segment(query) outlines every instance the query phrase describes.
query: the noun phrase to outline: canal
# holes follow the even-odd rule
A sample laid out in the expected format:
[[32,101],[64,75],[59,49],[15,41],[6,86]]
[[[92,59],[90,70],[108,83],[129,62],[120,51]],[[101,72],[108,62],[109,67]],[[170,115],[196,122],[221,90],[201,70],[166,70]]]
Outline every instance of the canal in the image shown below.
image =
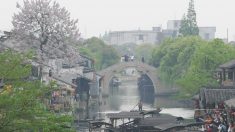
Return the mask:
[[[153,97],[155,99],[147,99],[149,98],[143,96],[148,96],[148,94],[140,94],[137,82],[138,78],[142,75],[133,68],[128,68],[130,69],[125,69],[122,73],[116,74],[115,77],[120,81],[120,85],[117,87],[111,87],[111,92],[109,97],[107,101],[106,100],[108,107],[101,113],[113,113],[123,111],[139,110],[137,105],[140,99],[143,100],[143,110],[155,110],[156,106],[157,98]],[[166,107],[162,109],[161,113],[168,114],[175,116],[180,116],[188,119],[193,118],[194,110],[189,108],[185,107],[183,103],[175,100],[170,97],[167,97],[163,99],[164,101],[160,103],[164,103]],[[146,92],[148,91],[143,91]]]
[[[159,97],[156,97],[150,92],[154,93],[153,91],[149,92],[150,87],[146,87],[146,89],[142,89],[142,93],[140,93],[141,91],[138,87],[138,81],[141,77],[142,74],[138,72],[133,68],[129,68],[120,73],[115,74],[113,78],[116,82],[114,86],[110,85],[110,89],[109,90],[110,92],[108,98],[104,99],[102,104],[99,108],[99,110],[91,111],[90,110],[90,114],[96,115],[95,119],[105,119],[104,121],[108,123],[110,123],[110,121],[106,116],[107,113],[118,113],[122,111],[138,111],[138,107],[137,105],[140,100],[142,100],[143,104],[143,110],[156,110],[157,108],[157,104],[161,103],[162,108],[161,114],[167,114],[178,117],[182,117],[186,119],[192,119],[194,114],[194,110],[189,108],[190,107],[185,106],[185,104],[172,98],[173,97],[160,97],[161,98],[161,102],[158,101]],[[82,132],[87,132],[89,127],[85,124],[80,123],[78,130]],[[116,125],[120,125],[123,123],[118,121]],[[113,81],[111,81],[110,84],[113,84]],[[116,85],[118,82],[118,86]],[[153,97],[148,97],[151,96]]]

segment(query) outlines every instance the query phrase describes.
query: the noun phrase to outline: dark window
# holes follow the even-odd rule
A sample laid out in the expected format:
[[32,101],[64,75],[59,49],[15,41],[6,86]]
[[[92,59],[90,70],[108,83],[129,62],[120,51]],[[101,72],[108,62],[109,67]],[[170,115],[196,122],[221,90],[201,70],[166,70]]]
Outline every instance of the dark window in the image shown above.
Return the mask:
[[229,80],[233,80],[233,72],[228,72],[228,78]]
[[205,34],[205,39],[208,40],[209,40],[210,36],[209,38],[210,34],[208,33]]
[[35,77],[39,77],[39,68],[36,66],[32,66],[32,76]]
[[139,35],[139,40],[144,40],[144,36],[143,35]]

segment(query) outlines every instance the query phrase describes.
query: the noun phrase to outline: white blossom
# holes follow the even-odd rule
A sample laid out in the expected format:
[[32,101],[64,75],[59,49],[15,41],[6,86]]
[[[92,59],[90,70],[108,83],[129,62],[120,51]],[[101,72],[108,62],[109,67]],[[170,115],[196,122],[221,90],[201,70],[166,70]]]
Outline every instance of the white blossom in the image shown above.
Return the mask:
[[74,50],[70,50],[73,49],[69,45],[76,43],[80,36],[79,31],[77,25],[79,20],[74,20],[70,18],[70,13],[63,7],[62,9],[57,2],[53,2],[50,0],[24,0],[23,5],[17,4],[17,8],[20,10],[15,14],[14,14],[12,23],[14,28],[13,29],[13,34],[17,40],[21,40],[28,44],[28,48],[36,50],[38,57],[42,59],[48,57],[64,57],[73,52],[75,52],[71,54],[79,54]]

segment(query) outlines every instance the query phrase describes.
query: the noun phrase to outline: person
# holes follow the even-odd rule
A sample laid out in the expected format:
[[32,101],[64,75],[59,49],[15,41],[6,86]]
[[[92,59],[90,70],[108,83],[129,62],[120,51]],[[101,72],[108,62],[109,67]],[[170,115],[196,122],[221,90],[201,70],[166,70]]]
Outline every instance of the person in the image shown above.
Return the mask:
[[124,61],[127,62],[128,62],[129,56],[128,55],[124,55]]
[[235,123],[231,122],[229,124],[228,132],[234,132],[235,131],[234,124]]
[[144,64],[145,61],[143,55],[142,57],[142,61]]
[[221,132],[226,132],[226,127],[222,122],[218,127],[218,131]]
[[138,104],[139,111],[142,111],[142,104],[141,99]]
[[52,70],[50,68],[49,73],[49,77],[52,77]]
[[208,127],[207,125],[207,132],[213,132],[213,128],[212,130],[213,127],[211,123]]
[[122,63],[125,59],[125,57],[123,56],[121,56],[121,61]]
[[134,55],[133,55],[131,56],[130,57],[131,61],[134,61]]

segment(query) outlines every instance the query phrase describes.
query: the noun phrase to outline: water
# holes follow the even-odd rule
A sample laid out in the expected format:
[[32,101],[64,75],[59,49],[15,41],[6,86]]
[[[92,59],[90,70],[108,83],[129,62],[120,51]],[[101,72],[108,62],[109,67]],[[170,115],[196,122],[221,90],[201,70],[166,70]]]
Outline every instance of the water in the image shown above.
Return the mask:
[[[137,102],[138,103],[140,99],[139,89],[138,91],[137,79],[141,76],[135,71],[133,75],[131,74],[134,72],[127,71],[125,76],[120,74],[116,75],[121,81],[122,82],[118,90],[113,90],[113,95],[109,97],[106,101],[108,106],[104,106],[108,108],[98,113],[101,114],[101,118],[105,119],[104,121],[108,123],[112,123],[110,121],[105,115],[109,113],[118,113],[122,111],[138,110]],[[185,108],[176,108],[172,107],[174,108],[162,108],[161,114],[167,114],[178,117],[182,117],[186,119],[192,119],[194,114],[194,110]],[[147,103],[143,101],[143,110],[156,110],[156,98],[151,103]],[[171,102],[175,100],[173,100],[169,98],[165,98],[164,100],[162,99],[164,103],[163,104],[170,102],[169,104],[176,104]],[[87,132],[88,128],[87,127],[81,128],[83,127],[79,126],[79,132]],[[120,125],[123,123],[122,120],[118,120],[116,125]],[[128,122],[127,118],[124,122]],[[176,106],[180,106],[177,103]],[[103,104],[102,107],[104,107]]]
[[[140,75],[136,74],[136,73],[138,72],[134,72],[135,74],[131,74],[132,72],[127,72],[129,71],[125,72],[129,74],[125,75],[117,75],[121,81],[122,82],[120,86],[119,87],[118,91],[117,91],[112,95],[114,96],[109,97],[109,104],[108,108],[104,111],[101,113],[117,113],[123,111],[138,110],[137,102],[138,103],[140,99],[140,97],[137,84],[137,80]],[[168,114],[179,117],[180,116],[184,118],[189,119],[193,118],[194,112],[194,110],[185,108],[162,108],[162,110],[160,113],[164,114]],[[143,102],[143,110],[156,110],[155,101],[150,103]]]
[[159,113],[165,114],[169,114],[173,116],[180,117],[182,117],[186,119],[193,119],[194,114],[194,110],[190,109],[182,108],[163,108],[161,112]]

